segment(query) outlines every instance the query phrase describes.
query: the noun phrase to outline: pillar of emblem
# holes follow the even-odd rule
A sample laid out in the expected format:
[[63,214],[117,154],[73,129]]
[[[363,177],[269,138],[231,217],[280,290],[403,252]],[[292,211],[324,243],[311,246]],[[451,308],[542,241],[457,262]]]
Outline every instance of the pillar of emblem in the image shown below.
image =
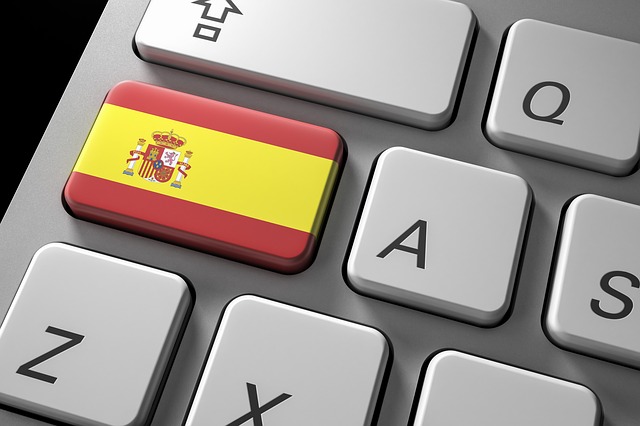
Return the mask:
[[147,140],[140,138],[137,145],[135,150],[130,151],[130,155],[133,157],[129,159],[128,167],[123,171],[123,174],[133,176],[134,172],[134,167],[137,160],[141,158],[140,155],[143,155],[142,148]]
[[175,181],[171,183],[171,186],[177,188],[181,188],[181,182],[182,178],[186,175],[185,171],[189,169],[190,165],[188,164],[189,160],[194,153],[191,151],[186,151],[185,154],[184,161],[180,162],[180,165]]

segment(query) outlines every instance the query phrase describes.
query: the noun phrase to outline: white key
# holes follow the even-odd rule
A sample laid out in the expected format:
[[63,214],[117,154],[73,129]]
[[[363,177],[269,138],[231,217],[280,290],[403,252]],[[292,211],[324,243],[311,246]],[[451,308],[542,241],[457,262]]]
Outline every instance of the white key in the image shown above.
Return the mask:
[[[143,60],[233,81],[353,111],[420,127],[434,129],[446,126],[451,120],[465,64],[476,24],[476,18],[468,7],[458,2],[435,0],[407,0],[399,4],[381,0],[295,0],[241,0],[213,2],[200,1],[151,0],[135,35],[135,46]],[[402,25],[390,25],[390,13],[395,7],[402,10]]]
[[596,395],[585,386],[460,352],[449,350],[438,353],[429,361],[421,388],[413,426],[439,426],[462,425],[489,426],[595,426],[601,424],[602,412],[601,405]]
[[546,317],[546,329],[552,341],[564,348],[630,366],[640,369],[640,206],[587,193],[574,199],[566,210]]
[[161,384],[193,303],[187,282],[174,274],[60,243],[52,243],[41,248],[34,256],[0,329],[0,403],[67,424],[83,426],[143,426],[151,416],[154,401],[159,395]]
[[389,347],[386,339],[378,330],[255,296],[240,296],[230,302],[223,314],[187,418],[185,426],[212,426],[268,425],[289,426],[366,425],[370,424],[389,357]]
[[515,23],[509,30],[486,125],[486,132],[493,143],[504,148],[613,175],[629,174],[640,157],[640,77],[640,44],[535,20],[525,19]]
[[483,326],[496,326],[505,316],[509,308],[532,196],[529,186],[523,179],[517,176],[401,147],[394,147],[383,152],[377,162],[347,264],[347,276],[354,290],[363,294]]

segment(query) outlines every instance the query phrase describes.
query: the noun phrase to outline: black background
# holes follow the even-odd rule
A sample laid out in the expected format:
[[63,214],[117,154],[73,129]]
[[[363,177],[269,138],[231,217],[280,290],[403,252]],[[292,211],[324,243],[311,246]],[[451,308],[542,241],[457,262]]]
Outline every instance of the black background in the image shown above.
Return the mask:
[[14,2],[17,10],[4,14],[4,19],[13,23],[3,27],[5,53],[14,52],[3,58],[5,97],[4,102],[5,112],[8,116],[3,127],[6,140],[4,150],[4,170],[1,194],[0,213],[3,217],[13,195],[57,105],[106,4],[108,0],[64,0],[66,1]]

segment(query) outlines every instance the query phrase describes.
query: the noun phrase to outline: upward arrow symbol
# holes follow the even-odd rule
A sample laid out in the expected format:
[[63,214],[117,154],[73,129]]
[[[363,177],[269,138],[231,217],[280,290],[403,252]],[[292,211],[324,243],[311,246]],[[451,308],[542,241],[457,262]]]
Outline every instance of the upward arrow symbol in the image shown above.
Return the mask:
[[242,13],[231,0],[225,0],[221,1],[217,0],[196,0],[191,2],[205,7],[201,16],[201,17],[208,20],[224,23],[229,13],[234,13],[242,15]]

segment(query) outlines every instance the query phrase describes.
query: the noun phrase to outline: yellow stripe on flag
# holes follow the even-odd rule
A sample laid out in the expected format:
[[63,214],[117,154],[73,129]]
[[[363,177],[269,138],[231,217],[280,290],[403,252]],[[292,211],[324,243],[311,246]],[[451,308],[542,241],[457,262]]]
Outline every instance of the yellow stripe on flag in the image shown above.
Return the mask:
[[[329,190],[337,175],[338,165],[331,160],[181,122],[110,104],[104,104],[74,168],[75,171],[146,190],[307,232],[317,235],[321,223],[316,223],[319,211],[323,211],[328,201]],[[189,161],[190,166],[180,188],[148,181],[138,176],[137,171],[143,161],[137,160],[134,176],[123,174],[123,170],[127,168],[130,151],[135,149],[140,137],[147,141],[142,151],[150,144],[155,144],[151,135],[153,131],[172,132],[186,138],[186,144],[177,150],[181,151],[180,161],[184,161],[184,153],[189,150],[193,153]],[[173,181],[178,173],[174,172]]]

